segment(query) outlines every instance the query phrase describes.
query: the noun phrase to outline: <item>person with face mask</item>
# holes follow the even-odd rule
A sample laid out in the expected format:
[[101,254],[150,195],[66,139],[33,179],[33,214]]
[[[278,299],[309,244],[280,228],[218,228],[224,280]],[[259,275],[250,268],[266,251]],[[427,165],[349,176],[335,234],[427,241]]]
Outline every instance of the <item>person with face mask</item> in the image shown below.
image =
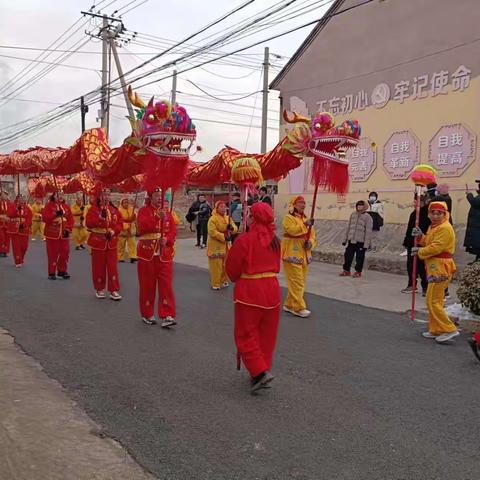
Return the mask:
[[288,289],[288,293],[283,305],[283,310],[296,316],[306,318],[310,316],[311,312],[307,307],[304,297],[305,288],[309,265],[312,260],[312,251],[316,244],[316,240],[315,229],[313,228],[314,220],[305,216],[305,209],[306,205],[304,197],[300,196],[296,196],[291,199],[288,212],[285,216],[282,223],[284,232],[281,244],[281,253]]
[[439,343],[447,342],[459,335],[457,328],[448,316],[444,309],[445,292],[451,280],[456,268],[453,258],[455,251],[455,232],[449,221],[448,205],[444,202],[433,201],[429,204],[428,211],[431,224],[425,236],[420,228],[414,227],[412,235],[419,238],[419,247],[411,247],[412,255],[416,255],[425,262],[428,285],[426,299],[429,315],[429,329],[422,334],[425,338],[434,339]]
[[238,236],[227,256],[226,269],[228,276],[235,284],[234,296],[235,316],[234,336],[239,358],[243,362],[251,377],[251,392],[254,393],[263,388],[267,388],[274,377],[270,372],[277,334],[280,314],[281,294],[277,276],[280,270],[280,243],[275,233],[274,215],[271,206],[262,202],[257,202],[250,208],[250,226],[249,231]]
[[8,218],[7,214],[10,203],[7,192],[0,190],[0,257],[7,258],[10,248],[10,237],[8,233]]
[[470,205],[467,222],[466,232],[464,242],[464,246],[467,252],[475,256],[474,262],[480,261],[480,180],[476,180],[477,186],[477,196],[467,190],[466,197]]
[[208,221],[208,229],[207,252],[210,276],[211,286],[212,290],[217,290],[228,287],[229,285],[225,269],[225,258],[232,240],[233,235],[237,232],[237,227],[231,218],[226,214],[227,210],[227,204],[223,201],[217,201],[211,217]]
[[48,278],[51,280],[56,280],[57,276],[66,280],[70,278],[68,271],[68,265],[70,250],[70,242],[69,238],[73,228],[74,222],[73,216],[70,208],[65,201],[63,192],[59,191],[52,195],[43,210],[42,216],[45,226],[44,234],[46,239],[46,245],[48,261]]
[[158,290],[158,315],[163,329],[176,325],[176,305],[173,287],[173,260],[175,252],[176,228],[176,222],[167,201],[162,210],[162,193],[160,189],[156,189],[148,193],[149,202],[138,211],[137,224],[139,238],[137,246],[139,292],[139,299],[142,321],[148,325],[155,325],[157,321],[154,315],[156,293]]
[[382,202],[378,200],[378,194],[375,192],[370,192],[368,201],[368,205],[367,212],[372,218],[373,223],[372,228],[371,245],[372,251],[376,251],[378,244],[378,238],[380,231],[384,224],[384,207]]
[[122,298],[119,292],[120,288],[118,270],[118,236],[122,228],[122,222],[120,214],[110,201],[110,190],[106,189],[100,189],[95,202],[88,210],[86,217],[86,226],[90,232],[88,244],[91,249],[92,269],[92,278],[95,291],[95,295],[98,299],[102,299],[106,298],[105,289],[108,279],[108,289],[110,293],[110,299],[119,302]]
[[344,257],[343,271],[339,275],[343,277],[351,275],[350,269],[355,257],[356,260],[354,278],[360,278],[362,275],[366,251],[371,247],[371,243],[373,222],[372,217],[366,213],[367,206],[365,201],[361,200],[356,203],[356,211],[351,214],[347,227],[344,241],[341,245],[346,246]]
[[7,210],[8,222],[7,230],[12,242],[12,251],[14,258],[15,265],[18,269],[24,264],[24,260],[29,244],[29,237],[30,235],[33,216],[31,209],[27,204],[25,198],[22,194],[18,194],[14,203],[10,203]]

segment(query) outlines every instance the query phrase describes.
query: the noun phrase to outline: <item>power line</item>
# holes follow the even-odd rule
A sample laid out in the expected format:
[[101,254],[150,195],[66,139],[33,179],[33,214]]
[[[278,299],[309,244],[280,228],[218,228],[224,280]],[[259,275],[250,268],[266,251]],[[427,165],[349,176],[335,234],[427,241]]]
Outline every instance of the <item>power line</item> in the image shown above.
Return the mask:
[[[1,58],[7,58],[25,61],[29,61],[33,62],[46,64],[50,65],[61,66],[61,67],[77,69],[98,72],[98,70],[96,69],[91,68],[72,65],[67,65],[59,63],[45,61],[43,60],[34,60],[22,57],[19,57],[7,55],[0,55]],[[3,98],[7,98],[9,97],[5,97]]]

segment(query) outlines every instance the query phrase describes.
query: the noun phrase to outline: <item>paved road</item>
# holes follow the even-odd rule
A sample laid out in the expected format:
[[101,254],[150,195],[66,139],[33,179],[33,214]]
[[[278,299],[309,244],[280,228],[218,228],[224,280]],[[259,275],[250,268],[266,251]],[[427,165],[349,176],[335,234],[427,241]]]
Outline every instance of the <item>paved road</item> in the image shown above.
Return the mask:
[[396,480],[479,479],[480,466],[479,445],[480,431],[480,366],[474,362],[463,340],[452,346],[440,346],[419,336],[420,326],[410,324],[404,316],[310,295],[308,301],[315,314],[310,320],[282,317],[275,369],[277,380],[273,389],[254,398],[247,393],[247,375],[236,371],[233,345],[231,291],[211,292],[204,270],[176,265],[176,289],[181,323],[174,332],[146,326],[139,321],[136,303],[136,268],[128,263],[120,267],[125,302],[98,301],[93,297],[89,281],[89,257],[87,252],[72,252],[71,281],[48,282],[46,278],[46,261],[41,243],[33,244],[24,270],[18,272],[7,259],[0,262],[0,326],[8,328],[25,351],[37,359],[51,377],[56,378],[87,413],[104,427],[105,432],[120,441],[142,465],[161,479],[227,479]]

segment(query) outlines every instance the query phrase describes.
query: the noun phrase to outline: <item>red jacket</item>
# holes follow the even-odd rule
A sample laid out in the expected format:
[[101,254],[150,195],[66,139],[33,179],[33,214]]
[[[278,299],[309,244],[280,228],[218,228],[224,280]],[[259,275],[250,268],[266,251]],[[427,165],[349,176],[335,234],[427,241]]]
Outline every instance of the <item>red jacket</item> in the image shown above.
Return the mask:
[[[104,207],[93,204],[88,210],[85,221],[85,224],[90,233],[88,244],[92,249],[99,250],[110,250],[117,249],[118,240],[118,236],[122,228],[122,222],[120,213],[114,206],[110,205]],[[101,213],[105,208],[106,212],[106,217],[102,217]]]
[[7,212],[8,214],[8,208],[11,202],[8,200],[0,200],[0,228],[5,227],[7,227],[8,221]]
[[237,237],[228,253],[225,266],[228,277],[236,283],[234,291],[234,302],[266,309],[275,308],[281,304],[281,295],[279,283],[276,275],[280,270],[280,259],[281,253],[280,248],[273,250],[270,246],[266,247],[261,246],[255,233],[250,231]]
[[31,225],[33,217],[33,214],[29,206],[25,204],[26,205],[21,206],[20,211],[18,208],[19,206],[15,203],[11,202],[8,206],[7,211],[8,220],[7,225],[7,232],[10,234],[17,234],[23,236],[29,236],[31,232]]
[[160,241],[162,225],[159,209],[150,204],[142,207],[139,211],[137,217],[137,233],[139,236],[139,240],[137,244],[137,257],[142,260],[151,261],[156,254],[160,256],[160,260],[164,262],[172,262],[175,252],[176,227],[174,219],[171,213],[167,211],[163,224],[163,238],[167,241],[164,246],[160,246]]
[[[66,231],[71,232],[74,224],[74,219],[69,206],[67,205],[65,201],[57,202],[58,201],[49,200],[42,211],[42,219],[45,224],[44,236],[48,239],[55,240],[68,237],[64,237],[64,232]],[[58,216],[56,212],[60,210],[63,212],[63,216]]]

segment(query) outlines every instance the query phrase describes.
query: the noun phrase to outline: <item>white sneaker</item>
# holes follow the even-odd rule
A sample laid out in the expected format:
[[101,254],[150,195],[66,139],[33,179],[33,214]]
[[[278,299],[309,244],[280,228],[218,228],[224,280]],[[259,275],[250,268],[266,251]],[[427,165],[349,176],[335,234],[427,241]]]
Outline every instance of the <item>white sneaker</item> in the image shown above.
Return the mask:
[[101,299],[105,299],[106,297],[105,293],[102,289],[101,291],[96,291],[95,294],[96,298]]
[[222,284],[222,288],[226,288],[229,287],[229,282],[225,282]]
[[175,320],[170,316],[168,316],[162,319],[161,327],[166,328],[167,328],[176,324]]
[[213,291],[214,290],[219,290],[222,288],[218,286],[213,286],[215,287],[211,287]]
[[434,334],[433,334],[428,331],[424,332],[423,331],[422,335],[424,338],[433,339],[437,338],[439,336]]
[[286,306],[284,306],[282,307],[283,311],[293,314],[295,314],[295,312],[293,310]]
[[146,317],[142,317],[142,320],[145,324],[150,325],[155,325],[157,322],[154,316],[148,318]]
[[436,337],[436,342],[441,343],[443,343],[452,340],[456,337],[460,335],[461,334],[457,331],[452,331],[454,332],[448,332]]
[[116,291],[114,291],[110,293],[110,299],[115,300],[113,301],[118,301],[122,300],[122,296]]
[[303,309],[297,312],[294,312],[294,315],[304,318],[306,318],[310,316],[312,312],[307,309]]

